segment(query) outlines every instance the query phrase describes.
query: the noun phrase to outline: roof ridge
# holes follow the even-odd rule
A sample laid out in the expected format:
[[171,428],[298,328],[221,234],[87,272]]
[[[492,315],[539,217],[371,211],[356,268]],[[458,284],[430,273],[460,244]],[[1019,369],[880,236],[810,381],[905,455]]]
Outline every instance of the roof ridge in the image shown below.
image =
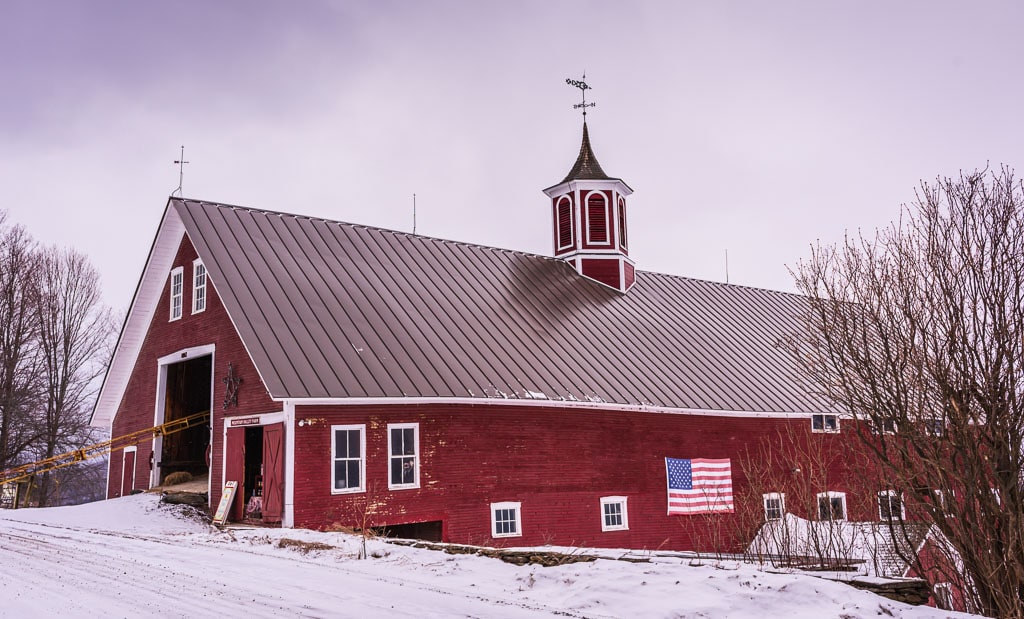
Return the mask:
[[665,277],[702,283],[730,289],[745,289],[760,292],[766,292],[806,299],[806,295],[801,294],[797,292],[791,292],[758,286],[725,282],[683,275],[636,269],[638,275],[642,273],[648,275]]
[[357,223],[275,210],[229,204],[205,200],[186,198],[172,198],[172,201],[189,202],[223,208],[247,211],[271,215],[290,217],[312,221],[320,221],[325,223],[377,231],[410,237],[429,241],[490,250],[561,262],[562,260],[554,257],[521,250],[485,245],[481,244],[414,233],[366,224]]
[[[489,250],[559,262],[564,262],[562,259],[526,251],[480,244],[419,234],[372,225],[349,222],[282,211],[244,206],[190,198],[171,198],[172,201],[190,202],[224,208],[254,212],[270,215],[284,216],[345,226],[395,234],[435,242]],[[757,286],[729,283],[689,276],[641,269],[636,269],[636,275],[662,276],[675,279],[695,282],[733,289],[746,289],[758,292],[766,292],[806,299],[806,295]]]

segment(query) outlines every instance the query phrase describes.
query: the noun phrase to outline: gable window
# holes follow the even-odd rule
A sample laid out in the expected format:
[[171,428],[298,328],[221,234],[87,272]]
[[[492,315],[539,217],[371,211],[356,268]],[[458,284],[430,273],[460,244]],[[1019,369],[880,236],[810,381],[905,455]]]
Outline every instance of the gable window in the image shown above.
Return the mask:
[[170,283],[170,321],[181,319],[183,308],[183,267],[177,267],[171,270]]
[[388,424],[389,479],[388,489],[419,488],[419,471],[418,460],[419,448],[418,444],[419,424],[414,422],[409,424]]
[[894,490],[889,490],[878,493],[879,517],[882,520],[903,520],[905,516],[903,504],[902,495]]
[[839,428],[838,415],[834,414],[812,414],[811,418],[812,424],[812,432],[829,433],[839,433]]
[[781,520],[785,513],[785,495],[782,493],[768,493],[763,495],[763,500],[764,512],[766,521],[770,521]]
[[332,433],[332,494],[360,492],[365,490],[365,425],[337,425],[331,427]]
[[602,522],[602,531],[628,530],[627,497],[621,496],[611,496],[600,498]]
[[205,266],[198,258],[193,264],[192,314],[203,312],[206,308],[206,286],[207,278]]
[[819,520],[846,520],[846,497],[844,492],[829,492],[821,493],[817,494],[818,512]]
[[557,201],[556,215],[557,250],[561,250],[572,248],[573,242],[572,208],[570,198],[563,196]]
[[626,219],[626,208],[625,201],[621,198],[618,199],[618,226],[619,244],[622,249],[627,249]]
[[520,517],[521,509],[521,502],[501,502],[491,504],[491,513],[492,537],[498,538],[503,537],[517,537],[522,535],[521,530],[521,521]]
[[587,195],[587,200],[586,217],[587,243],[591,244],[606,245],[610,242],[608,230],[609,219],[608,214],[608,206],[607,197],[601,192],[594,191]]

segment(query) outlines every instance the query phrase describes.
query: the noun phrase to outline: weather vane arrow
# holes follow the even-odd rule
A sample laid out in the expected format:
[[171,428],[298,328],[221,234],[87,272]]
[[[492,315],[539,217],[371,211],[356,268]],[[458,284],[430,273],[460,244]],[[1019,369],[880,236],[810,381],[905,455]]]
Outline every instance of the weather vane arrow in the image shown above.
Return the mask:
[[567,85],[580,89],[582,99],[581,103],[573,105],[573,109],[582,109],[584,120],[587,113],[586,109],[589,107],[595,107],[596,103],[592,102],[588,103],[586,100],[586,91],[592,89],[585,81],[586,77],[584,73],[581,79],[577,80],[570,78],[565,79]]

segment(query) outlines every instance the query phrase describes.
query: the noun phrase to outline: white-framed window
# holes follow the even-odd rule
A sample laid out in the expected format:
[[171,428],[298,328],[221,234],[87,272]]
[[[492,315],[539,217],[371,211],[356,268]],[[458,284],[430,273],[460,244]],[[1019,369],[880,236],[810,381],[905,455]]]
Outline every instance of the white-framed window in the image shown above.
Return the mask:
[[363,492],[365,488],[365,431],[366,425],[337,425],[331,426],[332,436],[332,483],[331,488],[332,494]]
[[600,191],[593,191],[588,194],[586,199],[585,220],[586,240],[589,245],[608,245],[612,243],[609,234],[609,203],[606,195]]
[[829,491],[817,494],[818,514],[819,520],[845,520],[847,512],[846,509],[846,493]]
[[500,502],[491,504],[491,514],[492,536],[496,538],[509,537],[518,537],[522,535],[521,528],[521,502]]
[[556,203],[555,215],[556,219],[557,250],[560,251],[573,247],[573,212],[571,200],[568,196],[561,196]]
[[834,414],[812,414],[811,418],[812,426],[812,432],[825,433],[836,433],[840,432],[839,425],[838,415]]
[[205,267],[200,259],[196,259],[193,263],[192,314],[203,312],[206,308],[206,293],[207,275]]
[[953,605],[952,588],[951,583],[945,582],[935,583],[933,591],[936,608],[943,610],[953,610]]
[[628,522],[627,497],[621,496],[610,496],[600,498],[602,531],[628,530]]
[[388,485],[389,489],[419,488],[419,423],[406,423],[404,424],[391,424],[387,425],[388,435],[389,472]]
[[170,277],[170,321],[178,320],[182,317],[183,305],[183,267],[178,266],[172,269]]
[[922,423],[925,434],[936,437],[942,437],[945,433],[945,421],[939,417],[924,419]]
[[764,511],[766,521],[770,521],[781,520],[785,514],[785,495],[782,493],[767,493],[762,495]]
[[898,425],[895,419],[883,418],[876,421],[873,420],[871,424],[872,432],[876,434],[896,434],[897,432]]
[[905,519],[904,501],[903,502],[902,494],[894,490],[887,490],[878,493],[879,518],[884,521],[887,520],[901,520]]

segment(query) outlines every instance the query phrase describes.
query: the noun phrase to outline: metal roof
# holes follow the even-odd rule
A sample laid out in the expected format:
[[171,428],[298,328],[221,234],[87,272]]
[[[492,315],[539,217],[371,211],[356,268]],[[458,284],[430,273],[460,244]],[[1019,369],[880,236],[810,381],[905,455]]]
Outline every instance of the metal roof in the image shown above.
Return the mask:
[[169,207],[177,213],[268,389],[274,398],[456,398],[601,403],[646,407],[747,412],[812,412],[830,409],[802,387],[793,362],[778,342],[798,329],[802,296],[641,271],[628,294],[621,294],[579,275],[570,265],[553,258],[320,219],[191,200],[171,199]]

